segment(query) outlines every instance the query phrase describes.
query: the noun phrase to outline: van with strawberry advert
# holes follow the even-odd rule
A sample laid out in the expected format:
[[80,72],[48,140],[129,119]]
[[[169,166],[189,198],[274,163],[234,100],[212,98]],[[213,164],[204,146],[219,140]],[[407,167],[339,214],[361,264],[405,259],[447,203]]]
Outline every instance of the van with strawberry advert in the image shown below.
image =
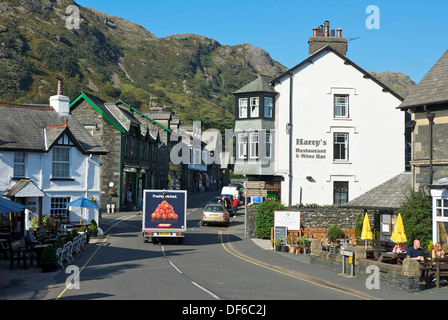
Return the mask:
[[163,238],[177,238],[178,242],[182,244],[187,228],[187,220],[186,216],[187,210],[187,190],[144,190],[143,197],[142,227],[143,241],[148,242],[151,240],[154,244],[159,242]]

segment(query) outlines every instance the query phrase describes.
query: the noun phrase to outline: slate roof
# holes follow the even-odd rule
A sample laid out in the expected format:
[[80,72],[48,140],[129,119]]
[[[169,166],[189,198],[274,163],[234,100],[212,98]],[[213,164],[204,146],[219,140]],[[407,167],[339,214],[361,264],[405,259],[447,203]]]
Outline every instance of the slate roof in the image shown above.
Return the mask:
[[376,209],[393,210],[399,208],[402,200],[404,199],[404,195],[412,188],[412,174],[409,172],[404,172],[376,187],[349,202],[344,205],[346,207],[351,207],[367,209]]
[[324,52],[328,51],[333,53],[339,57],[344,60],[344,64],[349,65],[353,67],[362,73],[364,78],[369,79],[373,81],[381,87],[382,87],[384,92],[388,92],[394,96],[401,101],[405,100],[401,96],[383,83],[356,64],[351,60],[337,51],[329,45],[327,45],[310,56],[308,57],[300,63],[284,73],[271,81],[271,84],[274,85],[279,82],[281,78],[292,75],[292,72],[307,63],[308,64],[313,63],[313,59]]
[[101,146],[101,144],[95,140],[78,120],[71,115],[65,116],[59,115],[52,107],[43,105],[32,105],[4,104],[0,103],[0,119],[2,119],[2,124],[0,127],[0,150],[11,151],[47,152],[62,134],[66,133],[73,139],[75,144],[82,153],[87,154],[106,154],[107,150]]
[[403,102],[403,103],[397,107],[401,109],[406,109],[410,107],[422,106],[423,105],[436,104],[448,102],[448,49],[424,77],[417,86],[412,89],[409,94]]
[[273,93],[277,94],[278,92],[274,90],[274,88],[270,85],[260,76],[258,76],[257,79],[240,89],[233,93],[236,94],[246,93],[259,92]]

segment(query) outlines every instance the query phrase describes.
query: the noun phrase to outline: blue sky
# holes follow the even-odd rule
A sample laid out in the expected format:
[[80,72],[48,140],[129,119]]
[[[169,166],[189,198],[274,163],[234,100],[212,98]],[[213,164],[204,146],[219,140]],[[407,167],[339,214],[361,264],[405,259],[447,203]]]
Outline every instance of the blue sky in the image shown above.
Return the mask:
[[[382,72],[387,71],[402,72],[418,83],[448,48],[447,20],[448,0],[428,0],[424,1],[408,0],[324,0],[316,1],[294,0],[227,0],[223,1],[201,0],[130,0],[126,1],[110,0],[77,0],[77,4],[99,10],[112,15],[121,17],[141,25],[159,38],[174,34],[195,33],[214,39],[223,45],[233,45],[247,43],[257,46],[267,51],[273,58],[290,69],[308,56],[308,40],[312,35],[312,29],[329,20],[331,29],[343,28],[342,37],[360,38],[350,41],[347,56],[366,71]],[[376,25],[380,29],[374,29],[366,27],[366,21]],[[374,12],[365,10],[371,5],[375,5],[379,10]]]

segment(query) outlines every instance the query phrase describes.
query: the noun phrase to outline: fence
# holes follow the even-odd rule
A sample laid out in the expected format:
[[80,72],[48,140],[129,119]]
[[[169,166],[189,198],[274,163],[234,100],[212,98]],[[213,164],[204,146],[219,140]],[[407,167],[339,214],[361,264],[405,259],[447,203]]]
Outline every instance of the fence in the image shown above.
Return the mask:
[[[311,240],[314,239],[325,241],[327,240],[327,228],[302,228],[299,230],[288,230],[288,234],[300,237],[304,236],[305,237]],[[351,242],[355,240],[355,229],[353,228],[342,228],[341,230],[345,233],[346,239],[350,241]],[[273,226],[271,229],[271,240],[273,240],[274,230]]]

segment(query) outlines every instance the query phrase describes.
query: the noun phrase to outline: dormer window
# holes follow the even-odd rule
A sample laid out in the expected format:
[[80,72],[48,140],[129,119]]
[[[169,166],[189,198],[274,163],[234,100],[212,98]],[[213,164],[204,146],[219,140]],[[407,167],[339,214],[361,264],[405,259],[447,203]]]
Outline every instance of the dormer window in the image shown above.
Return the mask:
[[259,117],[259,98],[257,97],[252,97],[254,98],[250,98],[250,103],[251,117]]
[[247,118],[248,114],[248,110],[247,112],[248,106],[248,99],[246,98],[243,98],[239,99],[239,118]]

